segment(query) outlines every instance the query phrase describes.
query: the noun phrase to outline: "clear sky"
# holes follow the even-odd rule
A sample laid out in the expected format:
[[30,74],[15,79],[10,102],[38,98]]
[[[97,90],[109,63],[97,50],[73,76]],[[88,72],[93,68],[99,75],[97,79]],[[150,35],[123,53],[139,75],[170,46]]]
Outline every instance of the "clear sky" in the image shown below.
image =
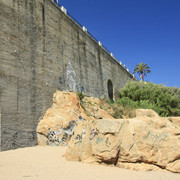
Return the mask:
[[96,37],[97,40],[101,41],[106,48],[119,60],[123,62],[130,71],[133,72],[135,65],[142,62],[146,63],[149,65],[152,72],[144,79],[154,83],[170,86],[176,86],[180,88],[180,0],[59,0],[61,5],[63,5],[72,16],[79,21],[82,25],[86,27],[91,34]]

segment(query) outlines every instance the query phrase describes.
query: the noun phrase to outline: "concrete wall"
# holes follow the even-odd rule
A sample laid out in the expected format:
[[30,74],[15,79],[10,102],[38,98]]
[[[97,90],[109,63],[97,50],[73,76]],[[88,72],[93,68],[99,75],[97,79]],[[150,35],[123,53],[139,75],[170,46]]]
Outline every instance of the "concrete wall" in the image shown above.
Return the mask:
[[1,142],[0,144],[1,150],[4,150],[36,145],[36,127],[39,120],[44,114],[47,108],[51,106],[53,93],[57,90],[68,90],[79,91],[83,88],[86,95],[99,97],[108,95],[107,83],[109,78],[112,82],[114,91],[122,87],[128,80],[132,80],[132,76],[124,69],[105,51],[94,41],[78,26],[49,0],[1,0],[0,3],[0,58],[0,110],[1,114],[0,123],[0,138]]

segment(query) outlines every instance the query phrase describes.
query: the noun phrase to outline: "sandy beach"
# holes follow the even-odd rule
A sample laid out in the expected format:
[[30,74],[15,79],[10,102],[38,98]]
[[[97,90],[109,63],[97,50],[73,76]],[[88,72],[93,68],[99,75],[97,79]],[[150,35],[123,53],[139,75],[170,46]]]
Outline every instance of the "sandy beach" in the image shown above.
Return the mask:
[[140,171],[136,171],[118,168],[114,167],[110,167],[99,165],[86,164],[78,162],[66,161],[63,155],[65,152],[67,147],[57,147],[45,146],[47,147],[40,146],[25,148],[13,150],[2,152],[0,152],[0,180],[24,180],[28,179],[33,180],[81,180],[79,179],[88,180],[118,180],[116,179],[125,180],[180,180],[180,174],[170,173],[172,172],[156,171],[144,172]]

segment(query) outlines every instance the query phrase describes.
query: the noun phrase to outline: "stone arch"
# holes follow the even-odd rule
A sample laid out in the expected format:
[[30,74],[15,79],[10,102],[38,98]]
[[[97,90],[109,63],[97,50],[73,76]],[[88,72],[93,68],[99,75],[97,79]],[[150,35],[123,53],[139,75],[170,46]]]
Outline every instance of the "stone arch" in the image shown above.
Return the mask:
[[109,100],[113,100],[113,84],[111,80],[109,79],[107,83],[108,93],[108,97],[111,99]]

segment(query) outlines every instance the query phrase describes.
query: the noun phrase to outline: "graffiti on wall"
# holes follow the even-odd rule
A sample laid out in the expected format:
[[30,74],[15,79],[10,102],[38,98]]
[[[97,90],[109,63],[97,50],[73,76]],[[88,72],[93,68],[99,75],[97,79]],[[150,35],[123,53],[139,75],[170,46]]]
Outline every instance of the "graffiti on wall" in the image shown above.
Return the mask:
[[68,86],[70,91],[76,91],[76,83],[77,85],[76,80],[76,74],[72,66],[71,62],[70,60],[66,68],[66,74],[67,84]]

